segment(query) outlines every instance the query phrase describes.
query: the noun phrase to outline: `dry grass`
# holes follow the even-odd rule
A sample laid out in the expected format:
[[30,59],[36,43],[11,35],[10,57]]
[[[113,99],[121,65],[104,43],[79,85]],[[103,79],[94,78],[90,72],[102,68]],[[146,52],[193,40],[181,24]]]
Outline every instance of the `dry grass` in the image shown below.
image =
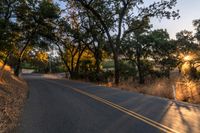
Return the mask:
[[178,101],[182,101],[192,103],[200,104],[200,81],[196,80],[189,80],[179,75],[179,76],[172,77],[171,79],[164,78],[158,79],[150,79],[143,85],[141,85],[136,82],[131,81],[127,82],[123,82],[118,86],[114,86],[112,83],[104,84],[105,86],[118,88],[124,90],[140,93],[156,96],[162,97],[170,99],[174,99],[173,85],[175,89],[175,96]]
[[192,103],[198,103],[199,105],[200,101],[200,81],[196,80],[197,81],[193,80],[190,80],[186,78],[183,78],[179,79],[176,83],[176,96],[177,100],[184,101]]
[[[12,75],[10,71],[4,71],[3,79],[0,84],[0,133],[15,132],[13,131],[17,124],[23,105],[24,105],[24,100],[26,99],[27,91],[27,86],[25,82],[21,79],[17,78]],[[8,70],[7,68],[6,70]],[[1,70],[0,72],[1,74]]]
[[165,78],[162,79],[150,80],[143,85],[141,85],[136,82],[125,82],[121,83],[118,87],[123,90],[126,90],[140,93],[152,95],[156,96],[163,97],[171,99],[173,98],[173,88],[172,90],[173,81],[169,79]]

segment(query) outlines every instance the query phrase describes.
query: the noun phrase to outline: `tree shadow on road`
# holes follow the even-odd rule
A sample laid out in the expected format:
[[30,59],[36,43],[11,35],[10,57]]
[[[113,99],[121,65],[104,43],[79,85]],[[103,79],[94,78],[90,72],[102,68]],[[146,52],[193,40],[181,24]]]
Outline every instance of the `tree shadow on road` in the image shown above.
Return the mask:
[[180,103],[175,101],[171,101],[171,102],[162,115],[161,122],[167,126],[181,132],[186,132],[190,133],[192,132],[196,132],[200,131],[200,126],[199,128],[200,122],[200,117],[199,115],[200,111],[200,107],[194,106],[188,104]]

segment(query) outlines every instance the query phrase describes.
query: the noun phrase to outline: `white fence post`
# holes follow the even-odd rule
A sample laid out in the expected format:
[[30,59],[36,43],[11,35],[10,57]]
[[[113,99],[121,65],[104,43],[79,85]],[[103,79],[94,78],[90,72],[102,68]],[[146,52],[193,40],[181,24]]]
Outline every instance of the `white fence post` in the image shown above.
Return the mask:
[[173,92],[174,100],[178,100],[176,98],[176,89],[175,85],[172,86]]

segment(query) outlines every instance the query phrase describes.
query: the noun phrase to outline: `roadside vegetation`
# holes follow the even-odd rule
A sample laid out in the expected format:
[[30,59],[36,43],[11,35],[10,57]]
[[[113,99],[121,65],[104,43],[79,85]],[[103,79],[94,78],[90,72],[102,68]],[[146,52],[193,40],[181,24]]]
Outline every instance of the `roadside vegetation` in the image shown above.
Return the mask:
[[[8,132],[14,132],[14,131],[18,124],[19,118],[21,114],[23,105],[24,105],[28,90],[26,82],[21,79],[18,78],[13,75],[9,66],[5,66],[4,70],[1,70],[0,71],[1,75],[2,73],[2,71],[4,71],[3,77],[1,77],[0,84],[0,131],[1,133]],[[2,64],[0,61],[0,65],[2,68]]]
[[119,86],[116,86],[112,84],[104,84],[102,85],[118,88],[124,90],[140,93],[149,95],[158,96],[164,98],[166,98],[180,101],[198,104],[200,103],[200,94],[199,96],[200,90],[200,84],[199,80],[190,80],[181,76],[180,77],[174,76],[176,77],[171,76],[174,77],[169,79],[167,78],[161,78],[151,79],[146,82],[145,85],[138,84],[137,82],[130,81],[126,81],[119,84]]
[[[200,21],[198,18],[192,22],[196,30],[194,32],[185,30],[181,31],[176,34],[176,39],[171,39],[166,29],[158,29],[154,30],[151,21],[152,18],[163,19],[179,19],[179,11],[176,7],[177,0],[162,0],[148,5],[140,0],[60,0],[56,1],[50,0],[2,0],[0,4],[0,58],[4,64],[10,65],[14,71],[14,76],[19,76],[20,72],[24,70],[31,70],[42,73],[56,72],[64,72],[67,78],[83,80],[103,84],[113,85],[125,89],[169,98],[173,98],[173,87],[176,88],[176,98],[183,101],[199,103],[200,91],[199,85],[200,73],[200,57]],[[195,91],[190,91],[193,87]],[[192,83],[194,85],[187,85]]]

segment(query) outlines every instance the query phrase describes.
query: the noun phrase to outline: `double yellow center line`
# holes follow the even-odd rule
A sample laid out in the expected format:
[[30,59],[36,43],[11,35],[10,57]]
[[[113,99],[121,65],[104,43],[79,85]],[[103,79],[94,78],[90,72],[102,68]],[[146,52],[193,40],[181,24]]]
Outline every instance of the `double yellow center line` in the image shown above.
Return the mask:
[[52,81],[50,81],[46,80],[46,81],[55,83],[56,84],[69,88],[70,88],[75,91],[79,93],[89,97],[95,100],[105,104],[124,113],[129,115],[130,116],[142,121],[143,122],[152,126],[164,132],[169,133],[179,133],[179,132],[175,130],[164,125],[150,119],[135,112],[127,109],[121,106],[107,100],[99,97],[95,95],[89,93],[77,88],[72,87],[72,86],[60,84],[56,82]]

